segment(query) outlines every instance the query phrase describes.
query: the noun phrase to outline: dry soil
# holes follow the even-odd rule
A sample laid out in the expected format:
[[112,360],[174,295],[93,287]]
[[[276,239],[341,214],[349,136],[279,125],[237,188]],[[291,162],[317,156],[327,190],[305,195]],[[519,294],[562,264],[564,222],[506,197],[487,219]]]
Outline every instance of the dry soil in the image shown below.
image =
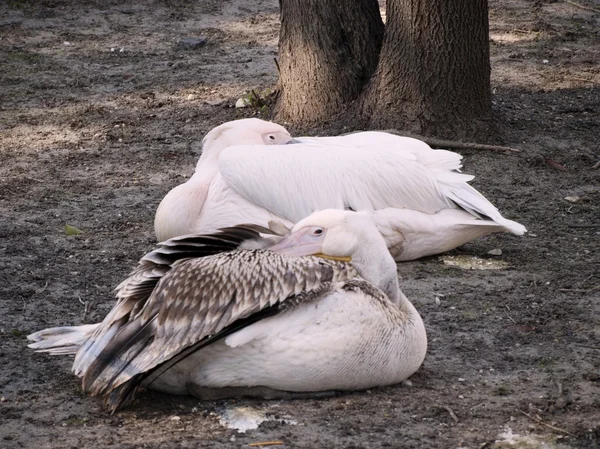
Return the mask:
[[[154,244],[153,213],[164,194],[192,173],[202,135],[223,121],[254,115],[270,117],[268,108],[234,109],[233,103],[252,89],[261,92],[275,85],[279,8],[276,0],[134,1],[6,0],[0,8],[0,448],[148,448],[247,447],[251,442],[280,441],[289,448],[600,448],[600,271],[599,266],[600,12],[594,0],[562,1],[490,0],[491,43],[495,116],[505,144],[523,150],[518,155],[476,150],[465,151],[465,172],[478,175],[473,184],[509,217],[525,224],[530,232],[524,237],[497,235],[466,245],[451,254],[503,260],[510,268],[481,271],[446,266],[436,257],[399,265],[402,287],[423,315],[431,342],[427,359],[410,386],[402,385],[321,400],[201,402],[192,398],[146,393],[130,408],[111,416],[98,399],[82,396],[78,380],[70,372],[70,359],[36,354],[26,348],[25,335],[45,327],[99,321],[113,305],[112,290]],[[236,404],[252,406],[276,419],[244,434],[218,424],[221,411]],[[206,36],[205,46],[189,50],[177,44],[184,37]],[[68,223],[83,232],[70,237],[64,232]],[[325,126],[305,133],[328,134]],[[499,247],[502,256],[487,255]]]

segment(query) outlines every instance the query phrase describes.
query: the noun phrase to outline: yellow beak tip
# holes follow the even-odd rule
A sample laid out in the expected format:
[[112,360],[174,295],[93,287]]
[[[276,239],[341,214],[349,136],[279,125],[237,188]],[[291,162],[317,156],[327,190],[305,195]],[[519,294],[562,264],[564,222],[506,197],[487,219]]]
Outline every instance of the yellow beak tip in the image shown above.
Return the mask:
[[314,254],[314,256],[319,257],[325,259],[337,261],[346,262],[351,262],[353,257],[349,256],[332,256],[321,253],[316,253],[318,254]]

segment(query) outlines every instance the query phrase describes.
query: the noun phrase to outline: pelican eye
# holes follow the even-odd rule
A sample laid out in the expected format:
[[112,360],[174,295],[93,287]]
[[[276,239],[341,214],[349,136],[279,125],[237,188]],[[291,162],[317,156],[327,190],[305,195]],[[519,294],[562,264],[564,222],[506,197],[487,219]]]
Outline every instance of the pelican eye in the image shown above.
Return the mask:
[[322,234],[323,233],[323,229],[319,228],[314,231],[313,230],[313,235],[317,235],[317,236]]
[[268,136],[270,140],[275,140],[275,136],[274,135],[270,135]]

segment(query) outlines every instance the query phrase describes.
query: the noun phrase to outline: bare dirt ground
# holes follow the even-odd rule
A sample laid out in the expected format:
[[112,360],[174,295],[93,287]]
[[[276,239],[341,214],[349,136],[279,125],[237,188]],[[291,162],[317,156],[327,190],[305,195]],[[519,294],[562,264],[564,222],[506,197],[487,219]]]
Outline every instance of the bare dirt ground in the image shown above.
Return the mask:
[[[36,354],[26,348],[25,335],[45,327],[99,321],[113,305],[112,290],[153,244],[153,214],[162,196],[192,173],[204,132],[225,121],[261,112],[230,107],[249,90],[274,86],[279,7],[275,0],[143,1],[8,0],[0,5],[0,448],[110,448],[248,447],[248,443],[278,440],[293,448],[505,448],[600,448],[600,192],[600,149],[600,15],[593,0],[578,0],[587,10],[571,2],[490,1],[494,108],[505,144],[523,149],[519,155],[465,150],[465,172],[477,174],[474,184],[510,218],[526,224],[530,232],[524,239],[500,234],[462,247],[452,254],[504,260],[508,269],[479,271],[448,267],[435,257],[398,266],[404,290],[423,315],[431,342],[427,359],[410,386],[395,386],[325,400],[200,402],[192,398],[145,393],[134,406],[111,417],[98,399],[82,396],[78,381],[70,373],[70,359]],[[240,404],[250,406],[276,419],[244,434],[218,424],[223,410]],[[178,47],[180,38],[205,35],[208,44],[195,50]],[[81,229],[82,235],[66,236],[66,223]],[[497,247],[503,251],[501,257],[486,254]]]

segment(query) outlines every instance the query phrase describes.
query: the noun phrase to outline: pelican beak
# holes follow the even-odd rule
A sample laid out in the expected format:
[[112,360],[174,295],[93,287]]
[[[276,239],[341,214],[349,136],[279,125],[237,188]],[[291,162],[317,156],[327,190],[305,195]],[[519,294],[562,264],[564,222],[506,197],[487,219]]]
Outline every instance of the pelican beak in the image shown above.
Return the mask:
[[323,242],[325,237],[326,231],[319,235],[314,235],[315,227],[306,227],[290,234],[278,243],[267,249],[285,255],[298,257],[303,256],[315,256],[327,259],[347,262],[351,261],[351,257],[332,256],[322,253]]
[[332,256],[321,253],[316,253],[318,254],[314,254],[314,256],[330,260],[346,262],[351,262],[353,257],[349,256]]

